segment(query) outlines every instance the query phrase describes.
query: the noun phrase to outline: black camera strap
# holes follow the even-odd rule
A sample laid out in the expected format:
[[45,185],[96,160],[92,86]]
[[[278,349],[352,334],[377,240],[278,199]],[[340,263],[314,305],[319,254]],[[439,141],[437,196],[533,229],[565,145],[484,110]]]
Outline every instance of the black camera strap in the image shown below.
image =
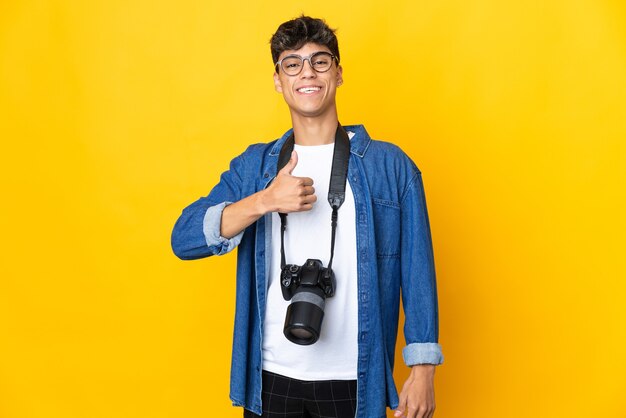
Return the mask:
[[[338,124],[335,136],[335,141],[331,173],[328,196],[328,202],[332,208],[331,223],[331,254],[328,269],[332,269],[332,264],[334,253],[335,239],[338,216],[338,210],[345,200],[345,192],[350,152],[350,141],[348,135],[342,126]],[[288,163],[294,148],[295,140],[293,132],[283,145],[280,152],[277,167],[277,173]],[[279,213],[281,221],[281,269],[285,267],[286,263],[284,247],[284,234],[287,224],[287,213]]]

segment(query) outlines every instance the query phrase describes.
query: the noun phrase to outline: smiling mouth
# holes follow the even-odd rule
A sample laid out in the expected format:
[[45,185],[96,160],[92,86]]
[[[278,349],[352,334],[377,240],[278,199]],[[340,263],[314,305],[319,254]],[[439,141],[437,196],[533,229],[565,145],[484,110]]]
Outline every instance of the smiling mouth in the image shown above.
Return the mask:
[[297,89],[297,92],[305,94],[311,94],[317,92],[321,90],[321,87],[304,87]]

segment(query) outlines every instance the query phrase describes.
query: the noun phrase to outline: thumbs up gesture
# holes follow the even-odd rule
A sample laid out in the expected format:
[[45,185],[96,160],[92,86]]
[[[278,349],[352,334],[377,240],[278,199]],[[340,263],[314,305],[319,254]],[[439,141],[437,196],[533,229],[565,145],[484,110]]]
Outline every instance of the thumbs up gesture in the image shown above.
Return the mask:
[[297,152],[294,150],[289,161],[278,173],[275,179],[265,191],[265,200],[270,208],[275,211],[284,213],[306,211],[311,210],[317,199],[314,193],[313,180],[308,177],[298,177],[291,175],[297,164],[298,160]]

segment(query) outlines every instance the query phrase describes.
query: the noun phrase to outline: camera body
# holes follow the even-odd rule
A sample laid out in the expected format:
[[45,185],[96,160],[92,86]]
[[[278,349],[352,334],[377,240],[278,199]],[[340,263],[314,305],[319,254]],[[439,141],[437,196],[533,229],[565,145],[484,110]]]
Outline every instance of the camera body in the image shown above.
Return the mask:
[[320,260],[314,259],[307,259],[303,266],[291,264],[283,266],[280,277],[282,294],[285,300],[291,300],[285,319],[284,334],[290,341],[300,345],[309,345],[315,343],[319,337],[324,313],[325,299],[334,295],[336,287],[336,281],[333,271],[329,268],[325,268]]
[[293,264],[289,264],[284,267],[281,272],[281,288],[284,299],[289,301],[293,297],[295,290],[300,286],[318,286],[324,293],[325,297],[333,297],[336,286],[336,281],[332,270],[324,267],[321,261],[316,259],[307,259],[304,265],[300,266]]

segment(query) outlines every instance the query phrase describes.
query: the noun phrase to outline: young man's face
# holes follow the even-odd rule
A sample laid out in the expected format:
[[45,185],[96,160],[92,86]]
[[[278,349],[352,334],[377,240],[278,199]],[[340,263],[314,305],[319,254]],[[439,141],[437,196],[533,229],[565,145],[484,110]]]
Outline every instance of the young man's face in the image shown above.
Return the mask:
[[[287,75],[282,68],[278,68],[278,73],[274,73],[274,81],[276,90],[282,94],[293,116],[298,115],[306,117],[314,117],[323,116],[331,112],[336,113],[335,96],[337,87],[343,83],[342,76],[342,69],[333,59],[329,71],[319,72],[313,69],[309,60],[302,62],[302,71],[296,75]],[[330,53],[328,47],[312,43],[308,43],[298,50],[287,50],[282,52],[279,57],[279,61],[288,56],[296,54],[302,57],[307,57],[314,53],[322,51]]]

